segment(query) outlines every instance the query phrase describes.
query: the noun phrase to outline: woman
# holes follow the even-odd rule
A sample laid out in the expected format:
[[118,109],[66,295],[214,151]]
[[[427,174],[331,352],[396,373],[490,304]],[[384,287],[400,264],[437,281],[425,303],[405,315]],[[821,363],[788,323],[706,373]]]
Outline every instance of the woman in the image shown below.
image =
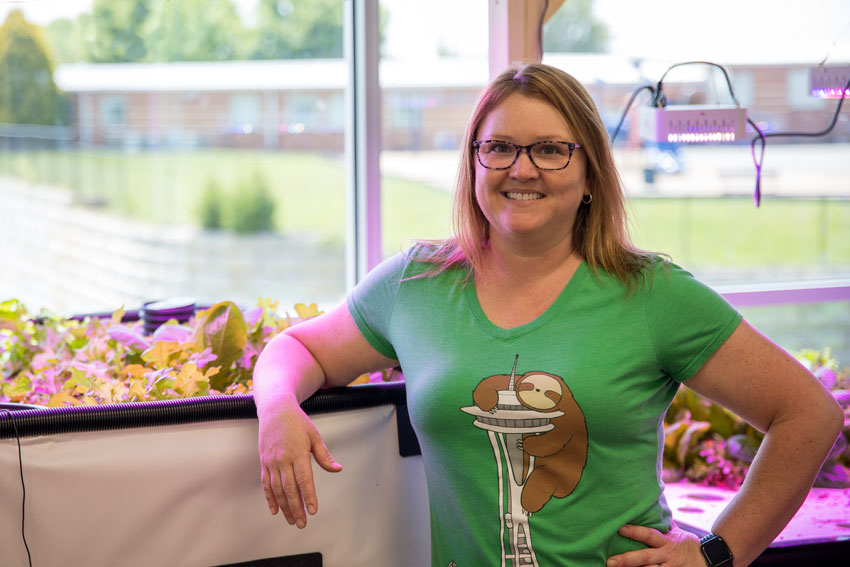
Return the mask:
[[[280,509],[289,523],[304,527],[318,505],[312,478],[310,455],[327,471],[341,471],[299,404],[322,386],[342,386],[363,372],[401,364],[406,380],[409,409],[422,449],[431,504],[433,566],[460,565],[513,564],[696,567],[723,565],[747,565],[766,548],[797,510],[841,428],[843,415],[831,397],[805,369],[747,324],[726,302],[678,267],[631,245],[626,230],[623,195],[606,132],[588,91],[566,73],[539,63],[505,71],[486,89],[467,127],[455,199],[455,237],[439,243],[420,244],[380,265],[354,290],[345,305],[290,329],[269,343],[254,372],[263,485],[272,515]],[[659,477],[664,415],[680,383],[735,412],[767,435],[743,487],[714,525],[715,538],[704,543],[673,524]]]

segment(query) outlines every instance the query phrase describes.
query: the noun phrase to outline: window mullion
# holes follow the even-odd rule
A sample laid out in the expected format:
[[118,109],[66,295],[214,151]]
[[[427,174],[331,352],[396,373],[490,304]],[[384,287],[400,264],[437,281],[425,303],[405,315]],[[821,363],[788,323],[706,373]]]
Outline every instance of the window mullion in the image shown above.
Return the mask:
[[346,118],[345,151],[347,170],[347,216],[346,286],[349,291],[369,270],[382,260],[381,236],[380,144],[381,119],[380,115],[379,40],[378,0],[345,0],[344,44],[348,75],[346,86]]
[[494,78],[511,65],[518,62],[540,62],[542,58],[542,41],[540,24],[553,14],[563,4],[563,0],[494,0],[489,0],[488,12],[489,16],[489,63],[490,79]]

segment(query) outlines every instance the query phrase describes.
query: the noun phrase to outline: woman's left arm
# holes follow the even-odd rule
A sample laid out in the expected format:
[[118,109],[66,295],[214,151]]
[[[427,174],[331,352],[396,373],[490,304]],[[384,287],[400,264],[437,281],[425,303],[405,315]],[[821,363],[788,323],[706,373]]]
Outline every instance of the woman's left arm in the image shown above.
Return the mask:
[[[685,384],[694,391],[731,411],[765,434],[764,439],[739,491],[715,522],[712,531],[724,539],[733,554],[735,567],[750,565],[784,528],[805,500],[817,474],[843,426],[843,413],[829,392],[796,360],[743,321],[727,340]],[[646,527],[626,526],[621,533],[650,545],[648,549],[614,557],[617,567],[658,564],[703,567],[705,562],[693,538],[671,533],[663,535]],[[650,562],[639,562],[650,551]]]

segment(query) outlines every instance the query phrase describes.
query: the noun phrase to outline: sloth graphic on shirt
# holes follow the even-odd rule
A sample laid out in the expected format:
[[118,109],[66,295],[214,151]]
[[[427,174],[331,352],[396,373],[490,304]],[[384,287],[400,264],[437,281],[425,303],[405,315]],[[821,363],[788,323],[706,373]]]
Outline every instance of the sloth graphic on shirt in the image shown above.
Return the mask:
[[[518,455],[521,450],[522,467],[513,474],[517,485],[522,485],[521,504],[527,516],[540,511],[551,498],[564,498],[572,492],[579,482],[586,463],[588,440],[585,416],[562,377],[546,372],[532,371],[512,378],[517,410],[530,410],[536,413],[539,422],[549,422],[550,428],[546,431],[516,435],[516,448],[508,446],[508,450]],[[496,419],[506,411],[500,403],[499,392],[510,391],[512,375],[494,375],[483,379],[473,391],[473,401],[476,407]]]

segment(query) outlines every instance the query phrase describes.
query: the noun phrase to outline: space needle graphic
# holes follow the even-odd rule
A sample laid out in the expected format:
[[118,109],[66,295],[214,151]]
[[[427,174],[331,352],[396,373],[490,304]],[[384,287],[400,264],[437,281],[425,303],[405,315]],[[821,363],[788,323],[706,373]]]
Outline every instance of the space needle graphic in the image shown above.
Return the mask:
[[565,414],[559,411],[543,412],[530,409],[522,405],[517,397],[515,376],[518,359],[517,353],[511,373],[508,389],[498,391],[498,402],[492,410],[486,411],[476,406],[464,407],[460,410],[476,417],[474,425],[488,432],[488,436],[495,455],[499,484],[499,500],[501,567],[539,566],[532,546],[528,512],[521,507],[522,488],[534,468],[535,456],[529,455],[527,474],[523,475],[524,453],[522,449],[522,437],[527,434],[539,434],[555,428],[549,421]]

